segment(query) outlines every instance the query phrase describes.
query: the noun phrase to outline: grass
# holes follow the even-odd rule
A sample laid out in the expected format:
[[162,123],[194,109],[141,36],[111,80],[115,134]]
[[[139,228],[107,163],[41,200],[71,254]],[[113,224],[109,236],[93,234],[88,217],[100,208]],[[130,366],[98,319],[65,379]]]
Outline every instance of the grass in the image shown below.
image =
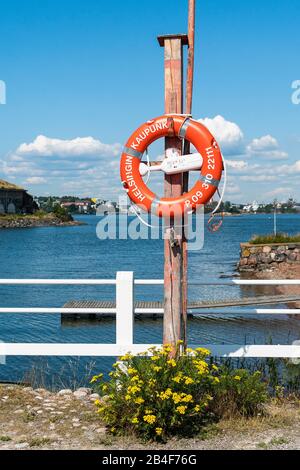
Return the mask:
[[249,243],[254,245],[265,244],[286,243],[300,243],[300,234],[298,234],[293,236],[289,236],[288,234],[283,233],[279,233],[275,236],[274,234],[262,235],[257,235],[253,236]]
[[35,437],[37,438],[32,438],[29,442],[29,446],[32,447],[42,447],[51,443],[52,441],[53,443],[52,439],[48,438],[41,438]]
[[12,440],[9,436],[5,435],[1,435],[3,436],[0,436],[0,442],[7,442]]

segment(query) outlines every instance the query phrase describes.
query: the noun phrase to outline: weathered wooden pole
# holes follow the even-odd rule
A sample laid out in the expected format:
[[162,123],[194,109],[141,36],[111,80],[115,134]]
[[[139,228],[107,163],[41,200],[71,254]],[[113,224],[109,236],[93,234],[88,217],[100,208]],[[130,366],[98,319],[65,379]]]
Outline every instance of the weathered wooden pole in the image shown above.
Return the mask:
[[[189,46],[186,85],[186,91],[185,114],[192,114],[193,81],[194,83],[194,54],[195,32],[195,14],[196,0],[189,0],[188,17],[188,40]],[[188,252],[187,247],[188,243],[187,238],[187,226],[183,234],[182,249],[182,311],[183,333],[183,339],[186,348],[187,345],[187,318],[188,296]],[[183,192],[188,192],[189,180],[189,173],[187,172],[183,174]],[[190,143],[185,140],[184,149],[184,155],[190,154]]]
[[[163,338],[164,344],[171,344],[174,352],[177,343],[182,337],[182,239],[183,231],[181,225],[182,219],[172,218],[169,225],[167,222],[165,244],[164,279],[165,283],[164,288],[164,315]],[[188,45],[188,39],[187,35],[167,35],[158,38],[159,44],[165,49],[165,114],[182,114],[183,110],[183,45]],[[165,179],[164,196],[174,198],[180,196],[183,190],[183,181],[182,174],[175,175],[166,175]],[[182,141],[176,137],[167,137],[165,140],[165,150],[173,149],[182,155]]]

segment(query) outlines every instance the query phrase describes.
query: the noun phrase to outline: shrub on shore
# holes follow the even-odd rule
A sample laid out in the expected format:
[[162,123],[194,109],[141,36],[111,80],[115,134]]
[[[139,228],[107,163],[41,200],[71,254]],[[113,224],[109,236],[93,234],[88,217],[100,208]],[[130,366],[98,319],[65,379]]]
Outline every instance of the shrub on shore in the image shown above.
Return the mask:
[[179,343],[174,358],[170,358],[171,347],[166,345],[160,349],[153,348],[148,351],[148,356],[140,356],[134,357],[128,354],[121,358],[114,366],[114,371],[110,373],[110,380],[105,381],[102,374],[91,379],[102,399],[96,401],[97,411],[110,432],[117,435],[132,433],[146,440],[163,440],[174,435],[187,437],[195,435],[207,424],[223,416],[228,412],[248,416],[256,414],[267,399],[267,387],[258,373],[252,374],[244,370],[221,370],[209,359],[210,353],[207,349],[200,348],[183,352]]
[[250,241],[249,242],[249,243],[254,245],[265,244],[288,243],[299,243],[300,241],[300,234],[294,235],[295,236],[290,236],[287,234],[283,233],[279,233],[276,235],[272,234],[262,235],[254,235]]

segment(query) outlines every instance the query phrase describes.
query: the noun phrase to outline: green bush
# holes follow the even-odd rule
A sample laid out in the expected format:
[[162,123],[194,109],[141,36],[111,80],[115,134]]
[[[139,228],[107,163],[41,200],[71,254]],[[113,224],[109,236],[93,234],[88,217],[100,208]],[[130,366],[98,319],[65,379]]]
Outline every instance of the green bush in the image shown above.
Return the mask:
[[38,210],[35,212],[34,211],[34,216],[41,218],[43,218],[47,216],[47,213],[44,211],[40,209]]
[[261,378],[257,373],[252,375],[245,371],[222,371],[221,375],[218,367],[208,358],[210,352],[202,348],[193,350],[189,349],[184,353],[179,345],[174,358],[170,358],[171,347],[167,345],[160,349],[150,349],[147,356],[141,355],[137,357],[128,354],[121,358],[121,362],[117,362],[114,366],[114,371],[110,373],[110,380],[105,381],[102,374],[94,377],[91,382],[95,384],[101,399],[95,402],[99,415],[111,433],[121,435],[132,433],[144,439],[165,440],[168,436],[180,435],[186,437],[191,436],[199,432],[203,426],[223,415],[229,406],[232,412],[248,416],[255,414],[267,398],[266,385],[262,383]]
[[54,215],[64,222],[72,221],[73,219],[71,215],[70,215],[64,207],[62,207],[58,204],[57,203],[54,207],[53,211]]
[[275,236],[274,234],[262,235],[256,235],[251,239],[249,243],[254,245],[265,244],[286,243],[296,243],[300,242],[300,234],[294,235],[295,236],[290,236],[287,234],[283,233],[279,233]]
[[263,410],[262,406],[269,398],[267,383],[262,380],[262,376],[260,370],[252,373],[245,369],[235,369],[231,370],[227,367],[220,370],[220,381],[218,385],[215,389],[215,395],[211,407],[214,414],[220,418],[226,418],[239,415],[246,417],[254,416]]

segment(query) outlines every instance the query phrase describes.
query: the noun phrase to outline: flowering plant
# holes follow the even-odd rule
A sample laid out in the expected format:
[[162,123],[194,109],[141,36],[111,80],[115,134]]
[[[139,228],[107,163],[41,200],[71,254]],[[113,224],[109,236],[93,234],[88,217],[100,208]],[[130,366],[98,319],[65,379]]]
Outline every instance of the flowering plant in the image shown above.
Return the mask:
[[103,400],[96,400],[98,412],[105,423],[109,431],[115,434],[122,434],[131,432],[146,439],[162,440],[169,435],[181,434],[187,436],[199,431],[209,413],[210,402],[213,400],[212,391],[219,382],[217,366],[207,359],[211,352],[203,348],[189,349],[185,352],[181,351],[181,343],[179,343],[174,357],[170,358],[171,346],[165,345],[161,349],[151,348],[146,355],[133,356],[128,354],[120,358],[120,362],[114,363],[114,371],[110,373],[110,381],[105,381],[102,375],[93,377],[92,381],[96,386]]

